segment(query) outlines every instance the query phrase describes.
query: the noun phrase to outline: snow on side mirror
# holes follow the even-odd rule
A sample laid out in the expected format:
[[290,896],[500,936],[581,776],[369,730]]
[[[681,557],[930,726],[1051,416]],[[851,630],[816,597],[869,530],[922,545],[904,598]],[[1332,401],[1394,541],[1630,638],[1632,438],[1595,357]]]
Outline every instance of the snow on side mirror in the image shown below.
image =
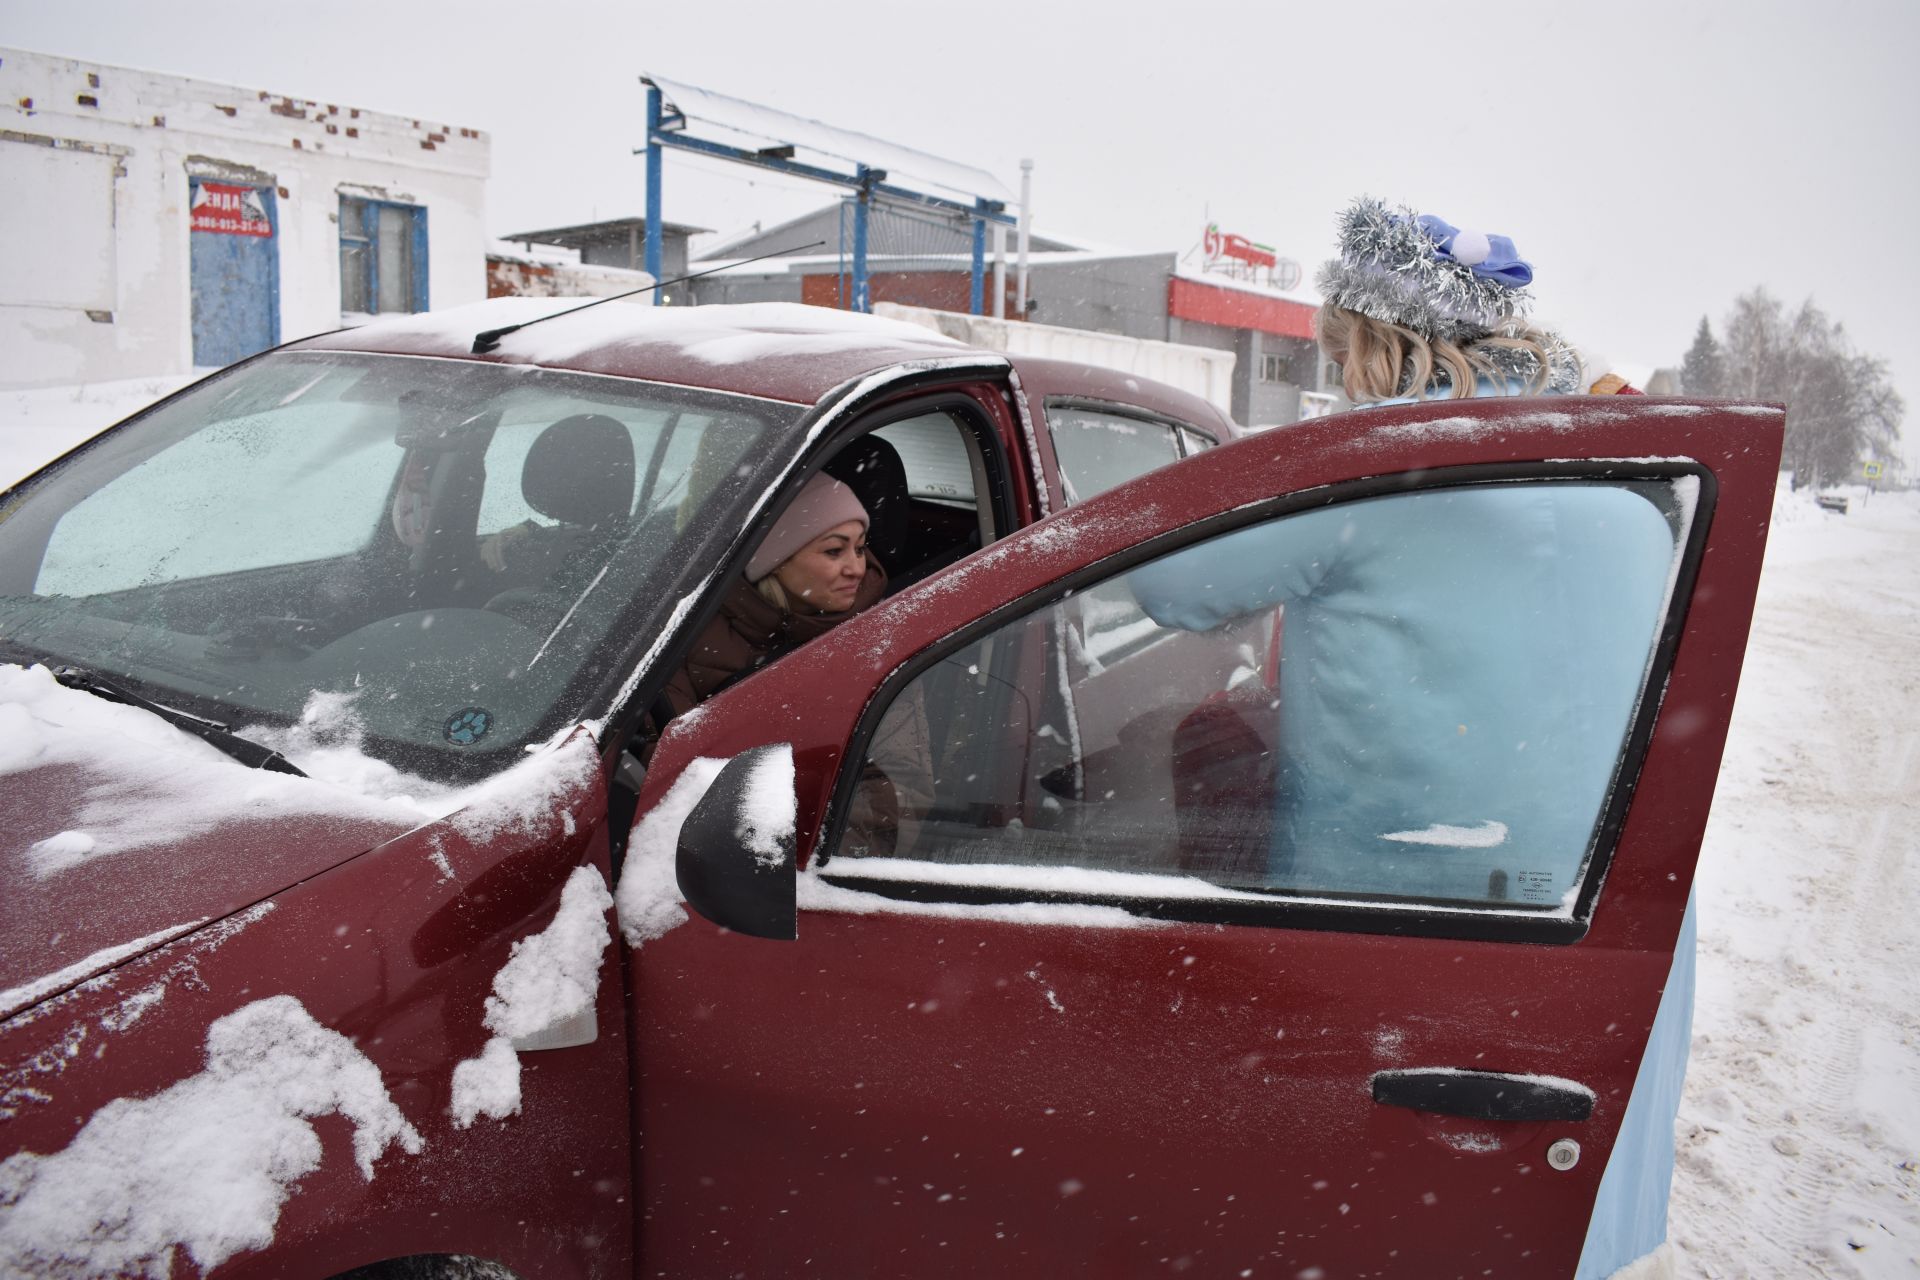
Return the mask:
[[797,937],[796,801],[794,764],[790,745],[778,744],[748,750],[727,763],[682,825],[677,843],[676,876],[686,903],[713,923],[748,936],[791,941]]

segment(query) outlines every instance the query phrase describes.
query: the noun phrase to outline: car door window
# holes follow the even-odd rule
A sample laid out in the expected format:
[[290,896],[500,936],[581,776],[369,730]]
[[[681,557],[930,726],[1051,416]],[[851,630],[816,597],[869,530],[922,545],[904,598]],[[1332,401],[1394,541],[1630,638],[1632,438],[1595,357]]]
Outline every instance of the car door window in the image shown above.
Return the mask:
[[964,435],[948,413],[938,412],[921,415],[883,427],[872,433],[892,444],[899,455],[907,477],[909,494],[915,500],[973,507],[976,501],[974,470]]
[[1169,424],[1078,405],[1050,404],[1047,415],[1060,472],[1070,502],[1085,501],[1124,482],[1178,460],[1181,454],[1175,428]]
[[[1188,878],[1189,890],[1570,912],[1625,750],[1689,518],[1692,478],[1610,484],[1559,480],[1403,492],[1290,515],[1209,537],[1001,624],[908,682],[880,718],[861,784],[899,809],[898,834],[878,841],[856,823],[840,837],[837,854],[890,854],[929,863],[976,864],[965,875],[1017,886],[1046,886],[1044,868],[1152,874],[1161,894],[1169,875]],[[1121,610],[1143,634],[1101,649],[1085,639]]]
[[1207,449],[1215,447],[1218,442],[1213,438],[1191,428],[1181,427],[1179,433],[1183,443],[1185,456],[1193,456]]

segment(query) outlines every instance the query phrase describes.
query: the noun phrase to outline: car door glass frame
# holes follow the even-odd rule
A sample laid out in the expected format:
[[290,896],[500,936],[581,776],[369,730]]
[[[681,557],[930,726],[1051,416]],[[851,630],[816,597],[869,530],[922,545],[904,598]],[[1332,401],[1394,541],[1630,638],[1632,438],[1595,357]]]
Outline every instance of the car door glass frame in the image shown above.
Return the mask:
[[[1041,902],[1113,906],[1140,916],[1170,921],[1571,945],[1587,934],[1652,740],[1661,700],[1682,635],[1717,499],[1717,484],[1709,468],[1687,459],[1620,462],[1585,460],[1475,465],[1373,477],[1279,497],[1200,520],[1079,568],[974,620],[900,665],[870,696],[850,738],[816,841],[809,872],[841,887],[907,900],[992,905]],[[1698,486],[1675,558],[1664,610],[1591,839],[1578,864],[1571,909],[1515,903],[1490,905],[1276,894],[1271,899],[1245,891],[1218,889],[1218,896],[1156,897],[1032,891],[980,883],[949,883],[833,873],[833,851],[844,830],[869,746],[887,711],[907,686],[938,663],[1007,625],[1155,559],[1246,527],[1308,511],[1390,495],[1522,482],[1674,482],[1689,478]]]

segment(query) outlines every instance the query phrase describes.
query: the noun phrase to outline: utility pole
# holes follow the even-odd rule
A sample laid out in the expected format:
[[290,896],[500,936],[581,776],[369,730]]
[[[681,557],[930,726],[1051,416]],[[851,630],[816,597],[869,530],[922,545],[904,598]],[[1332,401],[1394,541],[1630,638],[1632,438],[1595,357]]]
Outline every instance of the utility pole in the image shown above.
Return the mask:
[[1021,187],[1018,232],[1016,300],[1017,318],[1024,320],[1029,316],[1028,293],[1029,278],[1028,259],[1030,243],[1031,211],[1031,176],[1034,162],[1030,159],[1021,159]]

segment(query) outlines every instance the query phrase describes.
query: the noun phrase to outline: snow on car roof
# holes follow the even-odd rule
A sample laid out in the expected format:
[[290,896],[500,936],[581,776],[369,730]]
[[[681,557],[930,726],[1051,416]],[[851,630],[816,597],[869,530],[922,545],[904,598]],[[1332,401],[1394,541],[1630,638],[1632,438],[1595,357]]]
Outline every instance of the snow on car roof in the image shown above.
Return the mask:
[[[290,344],[293,349],[358,351],[465,358],[501,363],[534,364],[618,376],[646,378],[807,404],[846,380],[899,362],[964,354],[972,348],[920,326],[873,316],[793,303],[770,303],[657,307],[620,300],[568,315],[559,314],[585,305],[589,299],[508,297],[450,309],[381,320]],[[500,338],[498,348],[485,355],[473,355],[474,337],[482,331],[543,321]]]

